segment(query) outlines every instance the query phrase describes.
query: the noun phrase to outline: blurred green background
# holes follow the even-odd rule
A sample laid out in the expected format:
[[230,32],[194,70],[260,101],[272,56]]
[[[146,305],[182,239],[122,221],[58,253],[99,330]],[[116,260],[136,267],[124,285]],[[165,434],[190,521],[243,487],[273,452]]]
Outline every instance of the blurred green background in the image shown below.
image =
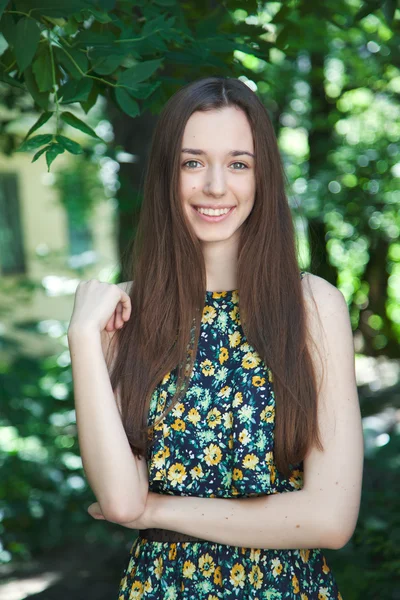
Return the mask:
[[92,598],[98,600],[114,598],[136,532],[111,523],[91,519],[85,509],[95,500],[84,478],[77,440],[68,345],[66,335],[78,281],[93,278],[113,282],[131,279],[125,268],[135,230],[150,136],[162,106],[181,85],[207,75],[238,77],[259,94],[273,121],[290,183],[287,190],[297,230],[300,266],[330,281],[342,291],[348,303],[354,334],[357,378],[365,435],[365,469],[360,517],[352,540],[339,551],[325,551],[345,600],[400,600],[400,265],[400,104],[400,4],[395,0],[352,0],[260,2],[241,0],[181,2],[173,0],[63,0],[33,0],[0,2],[0,396],[0,596],[3,600]]

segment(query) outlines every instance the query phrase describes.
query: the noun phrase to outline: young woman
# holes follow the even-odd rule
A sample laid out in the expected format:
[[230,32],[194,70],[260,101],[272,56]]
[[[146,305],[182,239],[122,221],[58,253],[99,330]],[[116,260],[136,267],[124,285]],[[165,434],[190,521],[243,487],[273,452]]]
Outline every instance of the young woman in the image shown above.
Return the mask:
[[79,440],[85,472],[98,501],[89,507],[89,514],[139,530],[120,583],[119,600],[148,599],[273,599],[326,600],[342,598],[321,548],[341,549],[351,538],[357,521],[361,493],[363,458],[362,426],[355,378],[353,340],[347,305],[341,292],[322,278],[299,270],[292,217],[285,193],[285,180],[273,127],[266,110],[254,92],[239,80],[212,76],[184,86],[166,103],[154,132],[145,183],[143,205],[133,250],[132,281],[117,286],[93,280],[79,284],[69,331]]

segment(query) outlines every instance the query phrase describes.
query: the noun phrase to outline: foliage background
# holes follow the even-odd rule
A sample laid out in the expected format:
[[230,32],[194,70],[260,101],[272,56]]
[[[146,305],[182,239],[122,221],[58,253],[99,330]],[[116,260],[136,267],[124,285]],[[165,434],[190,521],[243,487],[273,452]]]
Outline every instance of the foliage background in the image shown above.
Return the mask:
[[[400,211],[399,4],[394,0],[330,0],[319,4],[302,0],[263,3],[234,0],[177,3],[173,0],[64,0],[62,4],[50,0],[0,1],[0,92],[5,114],[1,121],[1,153],[31,152],[33,160],[46,161],[49,170],[59,154],[71,154],[70,168],[57,177],[60,202],[69,203],[78,221],[90,213],[102,186],[98,173],[104,156],[119,165],[115,193],[121,270],[116,279],[126,281],[125,262],[141,202],[141,188],[150,134],[163,103],[184,83],[203,76],[217,74],[240,78],[259,94],[272,116],[290,182],[289,196],[299,233],[302,266],[340,287],[348,302],[354,333],[366,446],[363,496],[359,521],[353,539],[340,551],[325,551],[345,599],[400,599],[400,492],[397,472],[400,462],[399,338],[400,334]],[[2,573],[11,581],[27,573],[40,573],[55,567],[64,575],[37,597],[105,597],[114,592],[134,534],[114,524],[94,521],[84,511],[94,498],[85,481],[78,449],[66,331],[69,322],[26,322],[19,325],[36,336],[58,338],[58,353],[29,357],[16,339],[1,335],[0,496],[0,557]],[[4,275],[1,280],[2,298],[0,320],[11,320],[15,303],[23,302],[42,284],[27,276],[12,282]],[[29,115],[34,122],[23,138],[14,130],[16,121]],[[99,133],[98,122],[108,120],[113,132],[111,141]],[[140,158],[133,163],[121,160],[121,151]],[[85,268],[77,265],[70,277],[85,277]],[[393,377],[384,377],[389,366]]]

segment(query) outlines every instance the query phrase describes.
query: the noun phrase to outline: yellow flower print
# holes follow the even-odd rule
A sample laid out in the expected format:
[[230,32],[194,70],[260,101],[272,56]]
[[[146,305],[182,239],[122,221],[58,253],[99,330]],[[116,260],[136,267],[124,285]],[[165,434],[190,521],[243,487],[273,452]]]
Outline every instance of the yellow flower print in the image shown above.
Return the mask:
[[252,378],[252,382],[253,386],[258,387],[263,386],[265,383],[265,378],[263,378],[259,376],[253,376]]
[[224,425],[225,429],[231,429],[233,424],[233,415],[232,411],[228,411],[230,412],[224,412],[223,415]]
[[292,579],[292,583],[293,589],[294,594],[298,594],[300,590],[299,589],[299,582],[297,577],[295,576],[297,575],[293,575]]
[[233,440],[233,436],[231,433],[228,440],[228,448],[231,450],[233,448],[234,444]]
[[232,303],[237,304],[239,299],[239,295],[237,290],[235,290],[232,292],[231,301]]
[[258,564],[260,560],[261,549],[251,548],[250,553],[250,560],[253,564],[254,563]]
[[237,306],[235,306],[233,310],[229,312],[229,314],[231,318],[236,324],[240,324],[239,311],[239,307]]
[[127,578],[125,575],[124,577],[121,581],[120,583],[120,587],[121,591],[125,591],[125,590],[127,587]]
[[231,387],[227,386],[224,386],[220,391],[218,394],[218,396],[226,398],[228,398],[232,390]]
[[192,561],[188,560],[184,562],[183,569],[183,577],[184,577],[192,579],[194,574],[196,570],[196,566],[195,565]]
[[249,433],[248,433],[247,429],[243,429],[240,433],[238,437],[239,440],[241,444],[246,445],[249,443],[250,439]]
[[276,477],[276,467],[273,465],[271,465],[270,468],[270,483],[273,484],[275,483]]
[[232,478],[235,481],[244,479],[243,478],[243,473],[241,469],[235,468],[233,469]]
[[132,600],[140,600],[143,596],[143,585],[140,581],[136,580],[131,583],[130,587],[130,591],[129,598]]
[[301,549],[300,552],[300,556],[302,559],[304,563],[308,563],[309,559],[310,551],[309,549]]
[[298,470],[294,470],[290,478],[290,485],[296,489],[300,489],[302,487],[303,483],[303,475],[302,471]]
[[244,369],[249,369],[257,367],[260,362],[260,358],[256,352],[247,352],[243,358],[241,363]]
[[214,299],[218,299],[226,296],[227,292],[225,291],[221,291],[223,292],[213,292],[212,297]]
[[165,404],[167,397],[167,392],[166,390],[162,390],[159,395],[158,404],[157,408],[159,413],[163,412]]
[[202,477],[203,477],[204,474],[202,468],[200,464],[196,465],[198,466],[193,467],[190,471],[192,478],[196,480]]
[[184,413],[186,408],[184,404],[181,402],[177,402],[177,403],[174,407],[171,412],[173,416],[176,416],[180,417]]
[[234,408],[240,405],[243,401],[243,397],[241,392],[237,392],[234,397],[234,401],[233,401],[232,405]]
[[215,570],[213,580],[216,585],[222,586],[222,577],[221,566],[217,566]]
[[223,347],[220,348],[219,356],[219,360],[220,364],[223,364],[229,358],[229,354],[227,348]]
[[204,451],[205,457],[205,461],[209,466],[214,465],[216,465],[220,463],[222,457],[222,453],[220,447],[215,444],[210,444]]
[[[307,594],[302,593],[301,596],[301,600],[308,600],[308,598]],[[340,598],[338,599],[340,600]]]
[[213,558],[207,553],[204,555],[200,556],[199,561],[199,568],[202,573],[203,576],[207,577],[211,577],[213,573],[215,570],[215,564]]
[[267,423],[271,423],[274,421],[275,415],[275,408],[273,404],[271,405],[266,406],[260,414],[260,416],[261,420],[266,422]]
[[201,418],[199,413],[196,408],[192,408],[189,412],[187,418],[188,421],[195,425],[199,422]]
[[203,310],[202,323],[204,324],[208,323],[211,324],[215,318],[216,316],[216,311],[213,307],[209,306],[205,306]]
[[319,589],[318,600],[329,600],[329,595],[328,597],[329,592],[327,587],[320,587]]
[[279,559],[278,558],[274,558],[271,562],[272,568],[272,572],[274,577],[275,577],[279,576],[282,570],[282,565]]
[[239,587],[243,588],[245,580],[245,571],[243,565],[239,564],[240,563],[235,563],[232,568],[230,574],[230,578],[231,584],[232,582],[235,587]]
[[323,565],[322,569],[324,573],[324,574],[328,574],[330,572],[330,568],[328,566],[326,562],[326,559],[324,555],[323,558]]
[[341,593],[339,591],[338,596],[338,600],[343,600]]
[[172,543],[171,542],[169,551],[168,556],[170,560],[175,560],[175,559],[177,555],[177,548],[176,543]]
[[268,464],[268,462],[272,462],[273,460],[273,452],[271,451],[267,452],[266,452],[265,456],[265,460]]
[[162,380],[161,384],[165,384],[170,378],[170,372],[168,372],[168,374],[167,372]]
[[232,334],[228,334],[229,342],[230,347],[235,347],[239,345],[241,341],[241,334],[238,332],[240,331],[236,331]]
[[152,587],[150,578],[148,578],[145,583],[144,585],[144,589],[146,593],[150,593],[153,589]]
[[254,470],[256,466],[259,462],[259,458],[256,455],[252,454],[248,454],[244,457],[243,461],[243,465],[244,467],[249,469]]
[[272,371],[268,368],[268,376],[269,382],[273,383],[273,375]]
[[202,370],[202,373],[207,376],[213,375],[215,370],[213,366],[211,361],[209,359],[205,359],[204,361],[200,363],[200,366]]
[[160,450],[156,452],[153,456],[152,461],[154,465],[157,469],[159,469],[163,467],[165,463],[165,459],[169,456],[169,450],[167,446],[164,450]]
[[207,420],[207,424],[210,428],[214,429],[215,427],[221,423],[221,413],[215,406],[213,409],[209,411],[206,418]]
[[180,484],[186,479],[187,475],[185,466],[180,463],[175,463],[168,469],[168,479],[173,487],[175,487]]
[[176,431],[185,431],[186,427],[186,426],[185,422],[181,419],[175,419],[174,423],[170,427]]
[[162,556],[158,556],[154,561],[154,567],[155,565],[154,572],[155,576],[160,580],[163,572],[163,560]]
[[249,575],[249,580],[251,584],[255,589],[259,589],[262,587],[263,579],[263,574],[258,565],[254,565]]

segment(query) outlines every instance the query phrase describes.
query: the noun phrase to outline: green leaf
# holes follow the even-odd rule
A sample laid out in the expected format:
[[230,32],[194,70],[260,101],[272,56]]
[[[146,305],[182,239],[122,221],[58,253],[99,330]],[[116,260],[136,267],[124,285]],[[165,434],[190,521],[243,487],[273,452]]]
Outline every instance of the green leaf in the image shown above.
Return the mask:
[[89,111],[95,104],[99,95],[99,86],[94,82],[90,93],[87,100],[85,101],[81,101],[80,104],[85,113],[88,113]]
[[108,75],[114,72],[120,65],[124,57],[120,54],[111,54],[111,55],[94,60],[92,67],[94,72],[100,75]]
[[22,83],[16,79],[8,75],[3,68],[0,67],[0,81],[4,81],[3,82],[18,88],[24,89],[24,87],[23,83]]
[[32,69],[40,92],[44,92],[52,90],[53,86],[52,75],[52,68],[50,54],[47,44],[41,51],[35,60],[32,65]]
[[50,167],[52,163],[57,156],[65,151],[64,147],[57,143],[51,143],[46,152],[46,160],[48,168],[48,172],[50,171]]
[[[58,63],[60,63],[74,79],[81,79],[83,76],[81,72],[86,73],[88,69],[88,61],[85,53],[73,48],[69,48],[66,50],[62,47],[54,47],[55,56],[56,56]],[[80,70],[76,67],[74,63],[76,63]]]
[[35,131],[41,127],[43,125],[50,119],[53,114],[53,112],[51,111],[47,111],[43,113],[30,129],[26,135],[25,140]]
[[20,72],[24,71],[26,67],[30,65],[35,54],[40,40],[40,30],[37,21],[31,18],[22,17],[18,22],[16,26],[16,39],[14,47],[15,56]]
[[48,146],[45,146],[37,152],[36,153],[33,158],[31,162],[33,163],[34,162],[46,151],[50,148],[50,145],[46,145]]
[[8,0],[0,0],[0,18],[3,13],[5,8],[8,3]]
[[161,81],[157,80],[156,82],[152,83],[142,83],[138,84],[131,90],[129,90],[129,94],[133,97],[139,99],[146,99],[161,85]]
[[117,87],[115,93],[118,104],[123,111],[127,114],[132,117],[137,117],[140,113],[140,108],[138,104],[129,94],[124,88]]
[[40,92],[38,88],[36,80],[33,74],[32,66],[29,66],[24,72],[24,78],[26,87],[36,104],[44,110],[47,111],[48,108],[49,96],[48,92]]
[[7,13],[2,16],[0,24],[0,30],[6,40],[10,46],[14,46],[16,38],[16,25],[13,18],[13,15]]
[[77,143],[64,136],[60,135],[57,135],[56,138],[57,142],[59,142],[64,148],[64,149],[73,154],[79,154],[83,153],[83,150],[81,146]]
[[386,0],[382,5],[382,11],[389,26],[392,26],[393,22],[394,15],[396,10],[396,4],[397,4],[396,0]]
[[94,130],[69,111],[66,111],[60,114],[60,118],[66,123],[71,126],[89,135],[98,139],[101,139],[95,132]]
[[61,104],[67,104],[75,102],[86,101],[93,85],[93,80],[88,78],[84,78],[78,81],[71,79],[59,88],[59,97],[62,97]]
[[141,82],[147,79],[162,65],[163,59],[157,59],[153,60],[144,61],[132,67],[127,69],[119,75],[118,79],[118,83],[126,86],[134,88],[134,84]]
[[52,141],[53,135],[51,134],[43,134],[41,135],[37,135],[29,139],[24,141],[16,150],[16,152],[23,152],[32,150]]

